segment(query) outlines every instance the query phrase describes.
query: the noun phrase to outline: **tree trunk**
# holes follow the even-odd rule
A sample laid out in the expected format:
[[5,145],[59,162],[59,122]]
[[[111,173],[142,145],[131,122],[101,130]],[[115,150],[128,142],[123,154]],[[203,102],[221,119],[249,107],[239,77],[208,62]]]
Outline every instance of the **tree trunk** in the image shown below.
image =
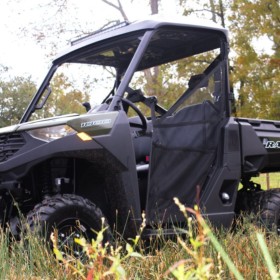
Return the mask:
[[213,0],[209,0],[210,6],[211,7],[212,19],[213,22],[217,23],[216,16],[216,14],[214,2]]
[[150,5],[152,14],[158,14],[158,10],[159,2],[161,0],[150,0]]

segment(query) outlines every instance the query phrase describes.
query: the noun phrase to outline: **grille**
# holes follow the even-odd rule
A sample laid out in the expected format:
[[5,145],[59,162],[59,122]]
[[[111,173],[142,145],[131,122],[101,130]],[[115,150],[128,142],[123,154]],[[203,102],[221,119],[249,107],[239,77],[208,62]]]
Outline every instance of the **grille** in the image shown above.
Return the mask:
[[14,155],[25,143],[25,141],[23,137],[20,133],[13,133],[15,134],[0,135],[0,162],[4,162],[5,161]]

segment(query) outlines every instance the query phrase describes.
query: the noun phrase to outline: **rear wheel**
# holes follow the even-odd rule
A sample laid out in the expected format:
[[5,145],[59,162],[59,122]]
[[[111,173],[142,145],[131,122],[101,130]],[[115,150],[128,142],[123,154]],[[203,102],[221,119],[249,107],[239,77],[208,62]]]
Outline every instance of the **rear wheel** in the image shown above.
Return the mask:
[[[95,204],[84,198],[76,195],[68,194],[56,195],[47,199],[35,206],[34,210],[27,215],[27,221],[32,231],[38,230],[43,235],[48,243],[52,232],[57,232],[57,241],[59,249],[62,253],[72,254],[76,257],[80,257],[82,253],[82,248],[73,240],[76,238],[81,238],[83,237],[89,242],[96,237],[96,233],[102,229],[102,219],[104,217],[100,209]],[[111,233],[107,222],[105,219],[103,226],[107,228],[104,233],[104,242],[111,240]]]
[[280,189],[269,189],[271,190],[264,191],[260,193],[259,198],[259,212],[258,216],[259,220],[263,226],[270,231],[274,231],[280,234]]

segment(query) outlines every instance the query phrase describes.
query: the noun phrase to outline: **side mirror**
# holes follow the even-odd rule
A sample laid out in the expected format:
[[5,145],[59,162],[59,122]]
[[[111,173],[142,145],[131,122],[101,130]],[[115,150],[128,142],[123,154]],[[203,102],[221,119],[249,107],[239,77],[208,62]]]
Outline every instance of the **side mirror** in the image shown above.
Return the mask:
[[85,107],[85,108],[87,112],[91,109],[91,106],[89,102],[85,102],[81,104]]

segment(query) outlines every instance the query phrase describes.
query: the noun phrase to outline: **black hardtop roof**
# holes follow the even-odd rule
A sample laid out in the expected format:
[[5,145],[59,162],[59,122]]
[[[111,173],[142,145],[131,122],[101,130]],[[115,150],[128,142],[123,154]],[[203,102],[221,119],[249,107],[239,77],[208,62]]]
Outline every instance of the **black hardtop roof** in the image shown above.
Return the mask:
[[73,41],[72,45],[56,57],[54,61],[59,60],[64,60],[64,57],[67,57],[78,50],[88,46],[93,45],[109,39],[112,40],[115,38],[128,34],[143,30],[154,30],[162,27],[185,28],[191,28],[203,30],[208,31],[216,31],[222,33],[228,39],[228,30],[210,21],[201,20],[180,16],[173,18],[163,18],[160,16],[156,15],[143,20],[136,21],[131,23],[126,22],[119,25],[113,26],[110,28],[106,28],[103,30],[98,31],[79,39]]

